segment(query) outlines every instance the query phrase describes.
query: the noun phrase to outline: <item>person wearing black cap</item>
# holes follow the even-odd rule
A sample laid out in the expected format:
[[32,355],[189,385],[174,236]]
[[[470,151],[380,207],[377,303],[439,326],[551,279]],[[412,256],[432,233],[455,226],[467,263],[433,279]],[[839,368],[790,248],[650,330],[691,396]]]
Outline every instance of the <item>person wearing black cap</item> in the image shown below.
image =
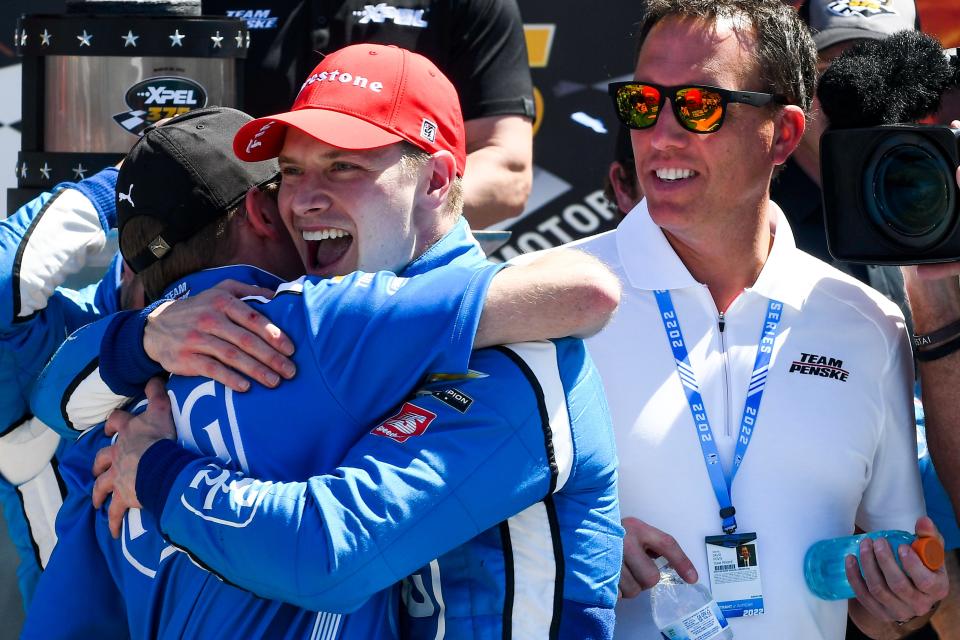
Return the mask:
[[[830,124],[815,96],[812,115],[800,144],[771,185],[771,198],[781,206],[794,232],[798,247],[874,288],[899,306],[906,319],[908,329],[912,328],[912,318],[900,269],[895,266],[857,264],[834,259],[828,251],[824,219],[820,167],[820,138]],[[919,15],[913,0],[894,0],[851,3],[845,1],[809,0],[800,7],[800,15],[809,26],[818,52],[817,71],[821,75],[833,60],[859,42],[883,40],[897,32],[920,29]],[[944,498],[944,493],[925,450],[920,465],[927,511],[944,537],[947,550],[958,545],[954,515]],[[851,620],[847,634],[850,639],[864,637]],[[947,558],[948,569],[956,566],[956,555],[950,552]],[[923,411],[920,406],[918,416],[922,421]],[[943,602],[941,609],[950,607],[949,603]]]
[[[810,119],[797,149],[771,184],[771,197],[783,210],[794,232],[798,247],[878,290],[896,303],[909,321],[909,310],[906,304],[902,278],[897,267],[855,264],[836,260],[828,253],[823,217],[822,198],[820,186],[820,139],[828,124],[815,96]],[[832,60],[859,41],[883,39],[898,31],[919,28],[919,18],[913,0],[871,0],[867,2],[850,2],[846,0],[809,0],[800,7],[800,16],[809,25],[818,54],[817,70],[820,75]]]
[[[435,397],[407,401],[393,417],[375,424],[428,371],[465,372],[475,332],[478,345],[536,330],[514,324],[499,330],[491,324],[517,313],[496,300],[510,287],[529,291],[557,282],[565,260],[502,270],[500,265],[474,264],[474,257],[403,279],[388,273],[361,274],[321,281],[307,279],[280,285],[272,302],[260,297],[253,303],[297,341],[297,376],[275,391],[258,385],[242,395],[202,378],[171,378],[168,395],[157,380],[147,386],[148,418],[173,406],[179,433],[191,453],[166,440],[152,445],[138,465],[164,476],[138,480],[133,494],[103,475],[93,486],[86,472],[95,453],[110,442],[100,428],[82,439],[65,465],[74,493],[62,519],[64,535],[29,617],[25,637],[104,633],[112,623],[104,610],[87,604],[63,616],[65,595],[76,591],[78,580],[92,580],[108,594],[122,594],[132,635],[194,637],[232,633],[248,637],[322,630],[320,637],[393,637],[394,592],[381,590],[447,549],[423,545],[423,538],[390,540],[403,527],[428,524],[402,512],[432,508],[434,501],[403,503],[394,470],[419,468],[418,450],[397,446],[410,438],[429,451],[430,435],[442,435],[443,423],[459,416],[463,428],[475,424],[485,398],[472,392],[437,388]],[[230,154],[226,139],[249,119],[228,110],[200,110],[148,132],[129,155],[118,183],[122,248],[152,292],[154,270],[168,270],[165,297],[192,295],[229,276],[273,290],[280,280],[253,265],[296,269],[275,201],[260,188],[273,174],[272,159],[247,167]],[[321,530],[304,532],[305,555],[294,545],[263,538],[258,518],[284,506],[264,497],[242,500],[241,514],[212,514],[210,499],[278,485],[217,477],[210,464],[286,482],[333,470],[352,442],[373,427],[365,442],[379,454],[347,456],[339,476],[330,477],[331,497],[313,496],[325,511]],[[270,602],[213,579],[185,555],[170,552],[164,534],[177,538],[161,504],[180,478],[187,480],[187,514],[253,537],[258,554],[227,554],[227,565],[215,560],[205,565],[262,596],[286,600],[313,610]],[[134,443],[145,443],[129,430],[123,413],[110,420],[125,436],[95,460],[98,471]],[[589,290],[598,264],[580,257],[567,262],[566,278],[581,281],[574,289]],[[368,524],[380,531],[356,542],[356,558],[346,557],[357,515],[365,521],[367,509],[384,514]],[[209,267],[248,259],[252,265],[224,267],[177,276],[168,261],[190,258]],[[295,553],[303,585],[328,584],[322,591],[281,579],[278,593],[270,582],[285,571],[288,552]],[[103,324],[89,327],[57,355],[74,360],[86,337],[103,334]],[[543,446],[544,430],[536,412],[520,425]],[[81,384],[87,392],[106,393],[96,372],[86,371]],[[514,467],[489,466],[488,474],[520,473],[532,463],[517,459]],[[92,492],[98,504],[110,489],[116,491],[108,506],[92,512],[84,502]],[[562,302],[535,305],[537,314],[555,315],[577,295]],[[73,427],[82,427],[83,407],[64,405]],[[319,608],[351,610],[363,604],[360,612],[347,616],[314,612]],[[328,536],[336,548],[334,567],[320,547]],[[614,466],[584,470],[571,488]],[[213,239],[207,247],[191,246],[213,224]],[[165,176],[164,195],[145,185],[157,175]],[[140,498],[145,509],[123,516],[123,506]],[[431,535],[453,545],[457,538],[431,526]],[[388,548],[418,540],[409,553],[387,553]],[[509,411],[528,410],[512,390]],[[612,528],[611,545],[618,543],[616,517],[603,519]],[[203,469],[194,470],[195,450],[220,457],[197,460]],[[225,211],[242,201],[244,210],[223,221]],[[466,384],[487,374],[452,376]],[[450,466],[462,473],[471,467],[454,458]],[[596,452],[593,463],[611,455],[609,448]],[[471,465],[491,460],[478,455],[478,441]],[[236,572],[255,572],[246,582],[236,579]],[[371,355],[391,354],[390,367]],[[373,543],[384,559],[370,562]],[[603,409],[594,397],[587,416]],[[218,184],[202,169],[213,164]],[[395,513],[391,500],[399,500],[404,510]],[[509,451],[494,439],[487,446]],[[98,545],[104,553],[90,553],[90,544]],[[477,319],[484,296],[488,309]],[[400,465],[395,456],[414,456]],[[417,481],[418,495],[428,487]],[[59,619],[49,614],[59,605]],[[485,433],[495,433],[493,420]]]
[[[224,265],[239,256],[246,257],[248,250],[239,244],[246,240],[245,234],[235,229],[243,224],[253,225],[253,231],[259,231],[266,246],[254,252],[257,266],[288,279],[299,276],[303,265],[293,252],[289,236],[266,225],[277,222],[266,215],[263,221],[253,213],[273,214],[276,207],[270,207],[268,192],[275,191],[279,179],[276,165],[268,162],[237,165],[227,144],[231,138],[231,127],[240,125],[247,119],[238,112],[224,109],[199,112],[193,117],[185,116],[153,130],[136,144],[129,154],[117,183],[118,212],[121,249],[129,266],[139,275],[148,296],[156,300],[168,284],[203,267]],[[199,256],[194,252],[200,247],[207,249],[205,255]]]

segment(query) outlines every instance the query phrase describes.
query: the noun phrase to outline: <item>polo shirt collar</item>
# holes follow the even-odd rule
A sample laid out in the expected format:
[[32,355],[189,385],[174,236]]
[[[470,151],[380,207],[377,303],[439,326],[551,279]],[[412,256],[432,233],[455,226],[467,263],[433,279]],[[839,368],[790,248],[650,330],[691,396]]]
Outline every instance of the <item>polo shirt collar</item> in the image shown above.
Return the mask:
[[754,285],[747,290],[768,298],[773,298],[789,306],[800,309],[807,296],[809,287],[802,285],[799,279],[805,268],[797,259],[802,252],[796,246],[792,231],[783,211],[776,203],[770,200],[771,214],[771,232],[774,238],[771,251]]
[[696,281],[676,254],[661,230],[651,219],[644,199],[639,202],[626,216],[617,228],[616,235],[617,250],[629,283],[636,288],[650,290],[666,289],[671,290],[701,285]]
[[[653,222],[648,213],[645,200],[641,200],[618,226],[616,233],[617,252],[628,281],[634,288],[650,290],[663,289],[673,290],[703,285],[694,279],[667,240],[661,229]],[[784,214],[778,205],[770,201],[771,229],[774,238],[771,251],[756,282],[746,291],[758,294],[766,298],[774,298],[790,306],[800,308],[805,298],[804,287],[796,286],[795,269],[800,268],[795,259],[798,252],[792,232]]]

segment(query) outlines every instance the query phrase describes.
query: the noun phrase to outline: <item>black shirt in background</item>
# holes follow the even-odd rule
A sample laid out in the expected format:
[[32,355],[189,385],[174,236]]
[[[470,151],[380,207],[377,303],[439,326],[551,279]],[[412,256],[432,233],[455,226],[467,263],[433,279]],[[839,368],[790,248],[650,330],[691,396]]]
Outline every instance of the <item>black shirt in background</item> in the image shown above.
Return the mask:
[[836,260],[828,253],[821,190],[791,158],[780,174],[774,178],[771,187],[771,199],[782,208],[791,227],[798,248],[820,259],[877,290],[899,306],[907,320],[908,328],[912,333],[912,320],[906,298],[902,276],[899,267],[886,265],[864,265]]
[[532,87],[520,14],[515,0],[392,0],[386,3],[374,0],[204,0],[202,6],[205,15],[230,15],[246,19],[251,32],[251,42],[245,66],[243,109],[256,117],[284,112],[289,109],[303,81],[324,55],[350,44],[365,42],[397,45],[417,52],[431,59],[451,80],[458,91],[465,120],[497,115],[516,114],[533,117]]

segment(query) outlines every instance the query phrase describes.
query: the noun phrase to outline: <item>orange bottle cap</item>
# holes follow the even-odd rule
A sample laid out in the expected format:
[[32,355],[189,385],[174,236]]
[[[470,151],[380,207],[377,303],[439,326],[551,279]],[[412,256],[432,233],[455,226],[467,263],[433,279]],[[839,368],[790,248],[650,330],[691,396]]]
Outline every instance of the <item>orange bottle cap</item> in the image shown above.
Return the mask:
[[914,550],[928,569],[935,571],[939,569],[944,563],[944,549],[943,544],[939,538],[935,537],[919,537],[910,545]]

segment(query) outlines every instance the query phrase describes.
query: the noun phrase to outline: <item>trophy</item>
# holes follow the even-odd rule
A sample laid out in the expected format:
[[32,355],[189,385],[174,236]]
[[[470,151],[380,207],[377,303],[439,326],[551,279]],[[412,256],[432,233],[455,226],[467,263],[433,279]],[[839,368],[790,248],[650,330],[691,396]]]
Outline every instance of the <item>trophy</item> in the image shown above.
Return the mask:
[[90,0],[67,2],[65,15],[21,15],[15,34],[18,53],[22,58],[22,143],[16,167],[18,188],[8,190],[7,205],[10,213],[41,192],[63,181],[78,181],[122,159],[146,127],[162,119],[210,105],[242,108],[242,62],[250,43],[250,35],[243,19],[201,16],[199,0]]

